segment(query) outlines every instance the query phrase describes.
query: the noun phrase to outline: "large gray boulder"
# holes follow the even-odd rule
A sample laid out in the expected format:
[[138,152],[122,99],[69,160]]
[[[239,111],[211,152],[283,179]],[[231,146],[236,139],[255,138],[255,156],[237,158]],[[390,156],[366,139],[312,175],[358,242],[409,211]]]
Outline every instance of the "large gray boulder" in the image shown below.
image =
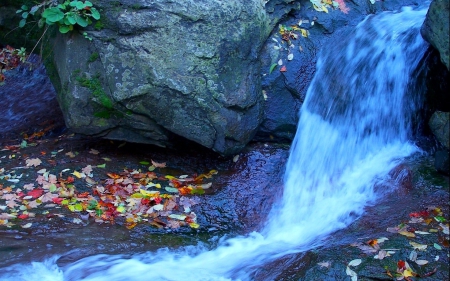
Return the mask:
[[430,5],[426,18],[423,25],[421,29],[421,33],[424,39],[429,42],[432,46],[438,50],[440,54],[442,63],[450,70],[449,47],[450,46],[449,39],[450,12],[449,7],[449,0],[433,0]]
[[[188,0],[179,1],[159,0],[121,1],[91,0],[96,8],[101,11],[103,27],[99,30],[93,28],[86,32],[92,41],[86,40],[81,34],[57,35],[53,58],[56,74],[53,78],[67,126],[73,131],[81,134],[102,136],[108,138],[166,146],[179,136],[198,143],[223,155],[230,155],[242,149],[253,138],[263,118],[263,97],[261,93],[259,51],[278,19],[299,5],[290,0],[265,1],[257,0],[240,1]],[[266,3],[272,12],[270,17],[266,11]]]

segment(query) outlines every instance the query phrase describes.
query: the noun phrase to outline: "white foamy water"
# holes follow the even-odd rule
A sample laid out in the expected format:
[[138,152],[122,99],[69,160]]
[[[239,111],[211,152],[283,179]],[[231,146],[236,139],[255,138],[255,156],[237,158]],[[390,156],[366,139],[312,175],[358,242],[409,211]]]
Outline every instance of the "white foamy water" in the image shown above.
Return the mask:
[[416,10],[406,8],[397,13],[385,13],[367,18],[349,35],[346,42],[336,43],[333,48],[322,52],[318,61],[316,74],[307,93],[307,98],[301,110],[297,132],[286,168],[283,197],[274,207],[264,228],[244,236],[221,240],[217,248],[210,250],[201,245],[191,246],[175,251],[165,249],[129,257],[114,255],[98,255],[85,258],[63,267],[57,267],[57,257],[44,261],[37,261],[31,264],[19,264],[0,271],[0,280],[184,280],[252,280],[252,269],[290,253],[305,251],[321,244],[321,239],[333,232],[347,226],[361,215],[365,207],[392,190],[376,190],[376,186],[383,182],[389,172],[405,158],[418,150],[410,141],[412,119],[416,105],[418,90],[414,88],[416,68],[426,49],[426,45],[418,32],[426,14],[426,9]]

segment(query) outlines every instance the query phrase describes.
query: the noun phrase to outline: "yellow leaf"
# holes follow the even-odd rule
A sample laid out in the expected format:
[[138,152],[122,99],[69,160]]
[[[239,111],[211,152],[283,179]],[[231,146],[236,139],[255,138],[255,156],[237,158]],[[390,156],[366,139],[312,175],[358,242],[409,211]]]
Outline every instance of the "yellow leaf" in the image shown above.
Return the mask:
[[78,178],[82,178],[82,174],[77,171],[74,171],[72,174],[76,176]]
[[303,37],[308,37],[308,31],[305,29],[301,29],[301,33]]
[[407,231],[401,231],[397,233],[399,233],[399,234],[409,237],[415,237],[415,234]]
[[421,250],[425,250],[427,247],[427,245],[423,244],[415,243],[417,242],[410,241],[410,243],[409,241],[410,245],[412,245],[414,249]]
[[190,227],[195,229],[199,228],[200,225],[196,223],[189,223],[189,225]]
[[416,275],[416,274],[409,269],[405,269],[402,274],[404,277],[412,277]]
[[324,12],[327,13],[328,13],[328,9],[324,6],[321,7]]
[[140,188],[140,193],[145,196],[151,197],[155,197],[155,196],[159,195],[159,191],[149,191],[141,189]]
[[125,207],[120,205],[120,206],[117,207],[116,210],[121,213],[124,213],[126,211]]

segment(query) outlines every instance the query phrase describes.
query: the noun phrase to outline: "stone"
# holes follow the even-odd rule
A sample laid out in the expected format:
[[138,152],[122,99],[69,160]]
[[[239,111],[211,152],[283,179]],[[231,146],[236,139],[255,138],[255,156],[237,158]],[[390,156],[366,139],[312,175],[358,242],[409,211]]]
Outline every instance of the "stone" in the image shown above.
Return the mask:
[[263,97],[261,93],[259,50],[272,29],[276,17],[280,17],[295,7],[292,0],[272,1],[279,3],[272,11],[277,15],[270,18],[264,7],[267,1],[256,0],[244,1],[232,0],[228,1],[190,0],[174,2],[166,0],[144,1],[109,1],[99,0],[92,3],[101,11],[102,30],[91,29],[86,31],[92,41],[86,40],[81,34],[59,35],[56,39],[53,60],[57,74],[53,78],[67,126],[76,133],[141,143],[149,143],[161,146],[170,146],[173,139],[182,138],[196,142],[223,155],[231,155],[243,149],[255,134],[262,120],[263,112]]
[[433,0],[430,5],[426,18],[422,26],[421,31],[423,38],[431,44],[435,48],[439,51],[442,63],[450,70],[449,49],[450,44],[449,41],[449,26],[450,22],[449,15],[450,12],[449,7],[449,0]]
[[437,171],[447,175],[450,175],[450,166],[449,157],[450,159],[449,151],[447,150],[439,150],[435,152],[435,160],[434,165]]
[[450,142],[449,138],[450,132],[450,112],[435,111],[433,115],[431,117],[429,121],[429,126],[432,132],[436,138],[446,149],[450,149]]

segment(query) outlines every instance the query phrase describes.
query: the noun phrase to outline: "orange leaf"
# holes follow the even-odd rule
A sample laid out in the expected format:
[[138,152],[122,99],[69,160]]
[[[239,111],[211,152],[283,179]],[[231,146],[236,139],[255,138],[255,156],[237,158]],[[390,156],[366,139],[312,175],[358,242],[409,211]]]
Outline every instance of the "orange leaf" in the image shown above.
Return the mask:
[[111,178],[116,179],[120,178],[120,175],[119,175],[115,173],[107,173],[107,175]]

